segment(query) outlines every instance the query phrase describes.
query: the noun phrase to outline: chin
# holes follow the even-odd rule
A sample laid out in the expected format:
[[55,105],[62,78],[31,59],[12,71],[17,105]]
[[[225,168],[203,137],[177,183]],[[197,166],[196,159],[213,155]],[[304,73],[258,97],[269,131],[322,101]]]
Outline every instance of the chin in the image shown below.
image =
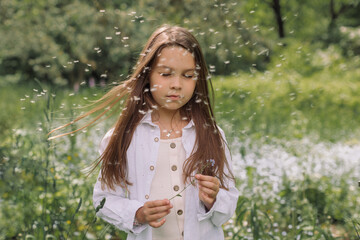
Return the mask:
[[180,109],[183,105],[181,103],[181,105],[177,103],[176,102],[176,106],[173,105],[175,104],[169,103],[171,104],[167,103],[164,105],[163,104],[163,109],[165,109],[171,111],[175,111]]

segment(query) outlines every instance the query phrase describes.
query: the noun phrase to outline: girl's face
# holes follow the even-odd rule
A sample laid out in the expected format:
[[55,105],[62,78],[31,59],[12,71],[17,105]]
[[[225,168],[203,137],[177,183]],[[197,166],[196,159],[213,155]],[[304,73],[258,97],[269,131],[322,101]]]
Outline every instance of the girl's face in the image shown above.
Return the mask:
[[186,104],[192,98],[196,84],[195,60],[191,53],[183,48],[178,46],[170,46],[164,48],[157,57],[150,74],[150,90],[153,97],[161,110],[176,111]]

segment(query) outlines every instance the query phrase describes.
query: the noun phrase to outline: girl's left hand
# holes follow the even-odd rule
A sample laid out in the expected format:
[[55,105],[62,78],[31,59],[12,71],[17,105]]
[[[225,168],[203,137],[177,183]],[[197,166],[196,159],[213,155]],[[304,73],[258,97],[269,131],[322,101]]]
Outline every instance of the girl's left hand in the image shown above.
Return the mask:
[[196,174],[195,177],[198,181],[199,193],[199,197],[202,202],[203,202],[207,209],[208,210],[210,210],[214,204],[216,200],[216,197],[219,191],[220,183],[218,179],[218,178],[210,176],[198,174]]

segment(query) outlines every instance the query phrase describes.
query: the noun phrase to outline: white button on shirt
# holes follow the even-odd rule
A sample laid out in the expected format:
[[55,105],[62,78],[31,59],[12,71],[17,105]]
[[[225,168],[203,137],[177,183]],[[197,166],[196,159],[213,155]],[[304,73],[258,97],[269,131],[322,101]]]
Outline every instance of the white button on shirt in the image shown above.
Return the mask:
[[[185,192],[181,192],[181,196],[173,197],[178,194],[179,190],[184,188],[184,177],[182,171],[171,171],[171,166],[175,164],[182,166],[185,159],[185,151],[181,142],[181,138],[174,139],[161,139],[159,145],[158,156],[156,164],[156,172],[151,184],[150,195],[150,200],[168,199],[172,198],[171,203],[173,206],[170,213],[165,217],[166,221],[161,227],[152,229],[152,240],[183,240],[182,233],[184,229],[184,215],[180,215],[176,214],[178,210],[184,209],[185,200]],[[175,145],[177,147],[170,147]]]
[[[152,240],[152,228],[147,224],[139,226],[133,226],[136,211],[147,201],[150,195],[151,184],[155,174],[158,154],[160,134],[160,129],[151,120],[151,114],[147,113],[136,128],[127,152],[128,181],[133,184],[129,186],[127,191],[119,186],[115,186],[115,190],[101,189],[101,182],[98,180],[94,186],[93,199],[94,208],[98,206],[104,197],[106,200],[104,206],[97,212],[97,216],[112,224],[118,228],[128,233],[127,240]],[[235,211],[237,200],[239,195],[238,190],[235,188],[233,180],[228,182],[229,190],[220,189],[213,207],[207,213],[204,205],[199,199],[199,193],[197,187],[191,185],[184,191],[186,196],[184,210],[180,209],[176,210],[177,215],[184,215],[184,240],[220,240],[224,239],[223,231],[221,226],[231,218]],[[181,141],[185,151],[186,158],[189,157],[194,147],[196,136],[194,124],[191,120],[188,125],[183,128]],[[100,154],[104,151],[113,133],[113,128],[105,136],[100,145]],[[176,169],[171,165],[171,171],[182,171],[182,166],[176,166]],[[229,152],[225,146],[226,152],[226,156],[231,167],[231,160]],[[155,171],[149,170],[151,166],[154,166]],[[220,129],[221,133],[225,139],[222,129]]]

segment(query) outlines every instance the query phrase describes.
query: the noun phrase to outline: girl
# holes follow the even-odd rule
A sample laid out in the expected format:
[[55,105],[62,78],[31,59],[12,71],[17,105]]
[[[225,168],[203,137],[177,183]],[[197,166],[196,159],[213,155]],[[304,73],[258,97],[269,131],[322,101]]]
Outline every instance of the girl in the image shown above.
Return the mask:
[[74,121],[78,120],[100,110],[104,110],[93,122],[102,116],[121,100],[125,100],[124,107],[116,124],[105,136],[100,145],[100,158],[96,165],[101,164],[101,170],[94,188],[93,201],[98,210],[97,215],[128,234],[127,240],[166,240],[184,239],[189,240],[217,240],[224,239],[222,225],[232,217],[236,208],[238,193],[234,185],[234,179],[231,169],[230,155],[223,132],[216,124],[209,97],[208,84],[212,87],[205,61],[198,42],[188,30],[180,27],[162,26],[154,32],[141,53],[133,73],[130,78],[114,88],[99,100],[99,106]]

